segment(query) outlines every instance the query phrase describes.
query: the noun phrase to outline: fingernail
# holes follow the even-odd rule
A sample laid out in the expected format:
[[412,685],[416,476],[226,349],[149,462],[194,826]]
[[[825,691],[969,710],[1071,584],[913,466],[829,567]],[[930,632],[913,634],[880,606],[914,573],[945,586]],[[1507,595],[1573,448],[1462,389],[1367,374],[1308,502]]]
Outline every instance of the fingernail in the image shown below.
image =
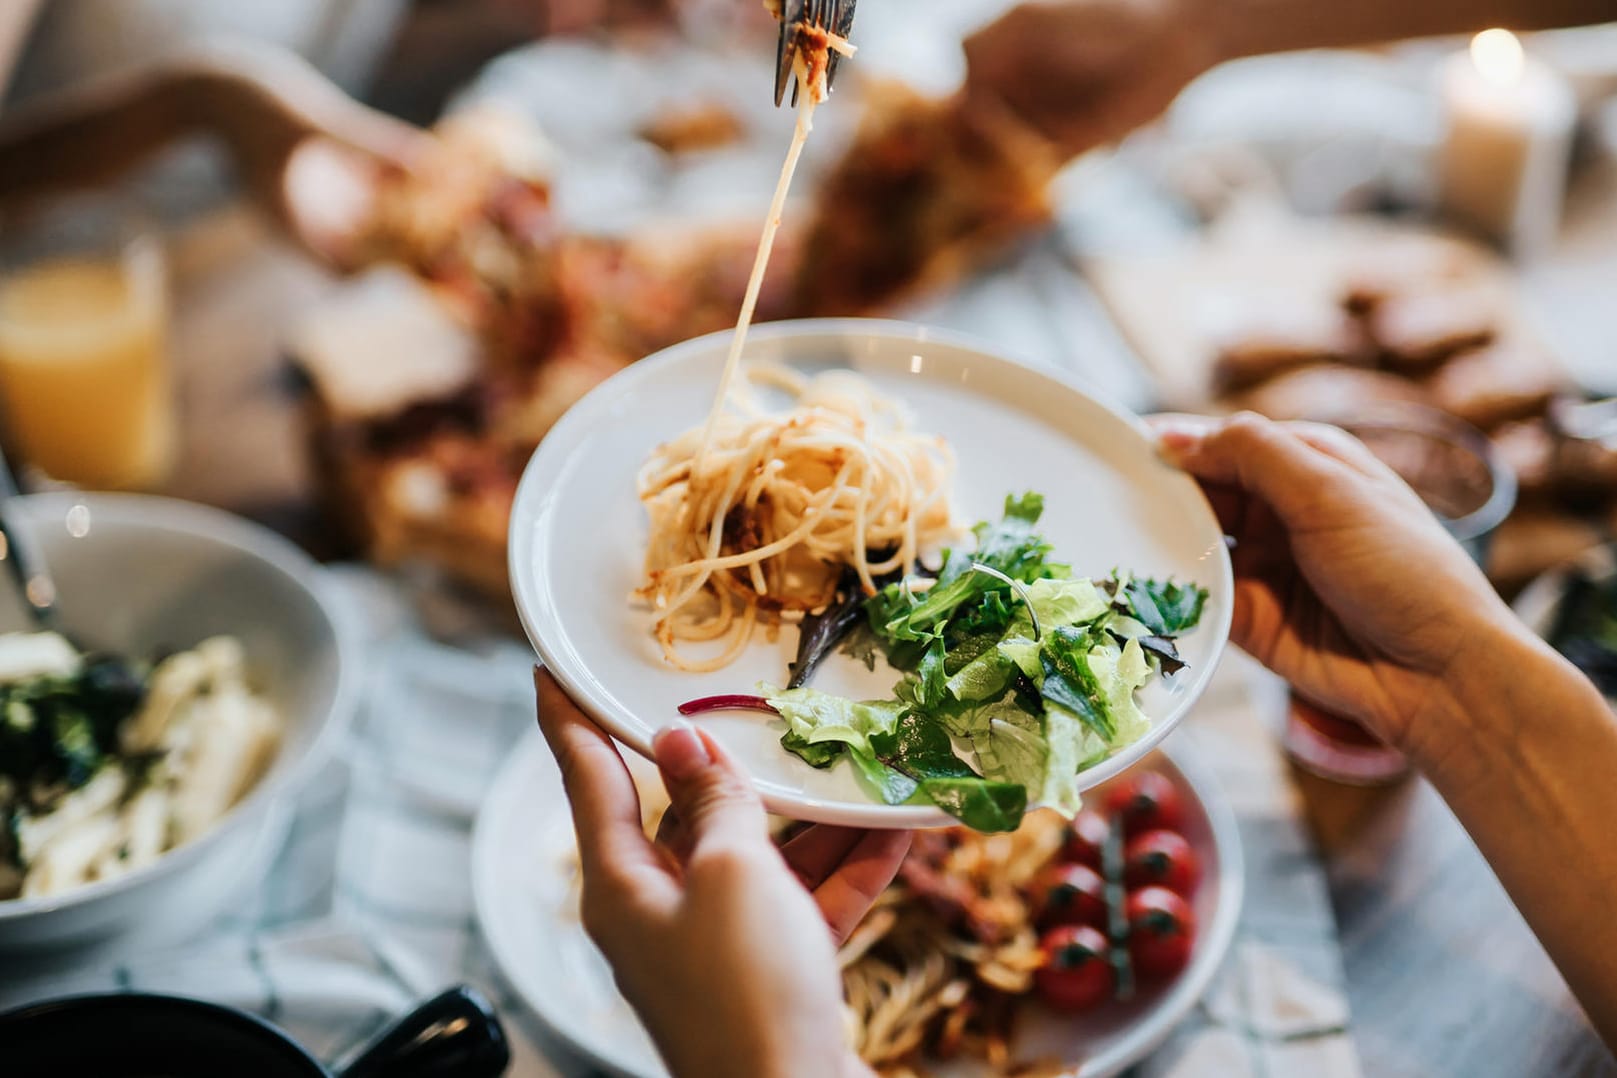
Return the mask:
[[1195,454],[1201,447],[1207,435],[1208,425],[1206,421],[1189,417],[1175,417],[1156,420],[1153,424],[1158,449],[1162,456],[1170,462],[1177,464]]
[[681,780],[693,778],[712,763],[712,758],[703,742],[691,724],[683,720],[678,720],[658,731],[653,739],[653,751],[659,767],[670,779]]

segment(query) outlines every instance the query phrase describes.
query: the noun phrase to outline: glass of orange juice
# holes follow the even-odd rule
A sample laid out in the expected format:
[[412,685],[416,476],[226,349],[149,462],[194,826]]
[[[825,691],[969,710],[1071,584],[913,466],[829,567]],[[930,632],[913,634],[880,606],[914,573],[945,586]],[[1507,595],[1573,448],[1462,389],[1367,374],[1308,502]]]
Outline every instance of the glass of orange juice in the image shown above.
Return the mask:
[[0,436],[12,452],[53,479],[88,487],[142,489],[160,485],[172,466],[176,443],[176,422],[167,351],[168,296],[164,258],[158,238],[129,206],[110,195],[61,201],[23,221],[0,223]]

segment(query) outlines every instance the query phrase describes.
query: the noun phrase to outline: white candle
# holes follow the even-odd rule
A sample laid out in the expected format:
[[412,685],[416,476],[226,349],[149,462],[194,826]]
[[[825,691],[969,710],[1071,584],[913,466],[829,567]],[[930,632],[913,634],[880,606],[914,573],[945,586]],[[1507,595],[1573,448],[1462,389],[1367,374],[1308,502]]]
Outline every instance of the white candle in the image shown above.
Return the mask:
[[1518,39],[1507,30],[1491,29],[1475,36],[1468,51],[1449,58],[1441,80],[1448,129],[1440,159],[1440,186],[1442,206],[1458,220],[1489,235],[1518,255],[1529,255],[1542,250],[1554,237],[1559,222],[1576,111],[1574,97],[1565,79],[1544,64],[1525,54]]

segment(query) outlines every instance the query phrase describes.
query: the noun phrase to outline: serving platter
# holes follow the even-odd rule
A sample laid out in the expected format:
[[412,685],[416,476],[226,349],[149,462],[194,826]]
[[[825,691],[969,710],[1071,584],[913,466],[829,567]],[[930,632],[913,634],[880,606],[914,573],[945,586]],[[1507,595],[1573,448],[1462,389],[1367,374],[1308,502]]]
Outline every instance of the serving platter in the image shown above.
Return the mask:
[[[615,988],[610,969],[583,929],[579,919],[575,835],[556,765],[536,731],[520,743],[490,791],[479,814],[473,840],[472,882],[479,923],[502,975],[519,999],[551,1030],[610,1073],[628,1078],[663,1078],[667,1074],[640,1023]],[[1151,755],[1145,763],[1171,779],[1183,795],[1186,817],[1183,831],[1197,853],[1203,876],[1192,905],[1199,931],[1190,964],[1177,978],[1130,1001],[1077,1017],[1058,1015],[1030,1002],[1018,1014],[1013,1048],[1020,1059],[1059,1060],[1072,1065],[1071,1078],[1103,1078],[1120,1073],[1159,1046],[1208,989],[1233,939],[1244,894],[1242,853],[1234,813],[1212,777],[1196,761],[1193,744],[1180,740]],[[942,1078],[982,1078],[994,1072],[979,1064],[958,1060],[946,1066],[929,1062],[927,1072]],[[651,764],[630,756],[629,766],[642,790],[656,790],[658,780]]]
[[[1007,495],[1037,490],[1046,500],[1039,529],[1078,576],[1102,576],[1118,566],[1143,575],[1197,582],[1210,593],[1200,625],[1179,641],[1187,668],[1142,690],[1138,702],[1154,723],[1145,737],[1080,775],[1080,787],[1096,785],[1132,766],[1176,726],[1207,686],[1229,634],[1232,587],[1230,564],[1218,523],[1197,484],[1161,460],[1140,421],[1059,375],[1001,356],[954,335],[909,324],[860,319],[773,323],[753,329],[746,358],[802,370],[851,368],[911,408],[916,428],[945,437],[957,456],[956,499],[963,520],[998,519]],[[509,570],[519,616],[538,654],[580,706],[623,743],[647,755],[655,731],[679,718],[678,704],[710,695],[753,692],[759,683],[782,684],[796,647],[796,630],[786,626],[772,642],[759,633],[737,661],[711,674],[681,671],[666,663],[653,636],[651,610],[629,600],[641,577],[647,526],[634,479],[650,449],[702,421],[711,405],[730,338],[726,332],[690,341],[643,360],[595,388],[553,429],[527,466],[512,509]],[[783,724],[755,716],[720,713],[697,719],[743,764],[770,810],[792,818],[867,827],[909,828],[947,825],[950,818],[929,805],[873,803],[846,766],[818,771],[779,747]],[[818,689],[857,699],[890,698],[898,674],[879,661],[873,669],[840,654],[824,663],[811,682]]]

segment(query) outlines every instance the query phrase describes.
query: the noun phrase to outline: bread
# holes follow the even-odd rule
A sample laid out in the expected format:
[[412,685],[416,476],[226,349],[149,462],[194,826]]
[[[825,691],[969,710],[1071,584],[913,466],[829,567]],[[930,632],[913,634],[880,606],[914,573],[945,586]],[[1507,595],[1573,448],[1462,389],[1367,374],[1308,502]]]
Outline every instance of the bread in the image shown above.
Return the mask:
[[352,278],[306,313],[294,324],[286,343],[334,423],[389,418],[418,402],[450,399],[465,390],[477,376],[481,354],[479,338],[452,310],[452,305],[419,278],[396,265],[387,263]]
[[1380,349],[1383,364],[1389,369],[1412,376],[1430,372],[1458,354],[1492,344],[1497,332],[1497,296],[1480,289],[1439,289],[1403,292],[1382,297],[1364,318],[1372,342]]
[[1338,366],[1318,366],[1294,371],[1273,379],[1254,389],[1228,399],[1225,404],[1233,410],[1247,409],[1275,419],[1290,420],[1303,419],[1340,422],[1360,416],[1382,404],[1430,404],[1428,394],[1416,383],[1385,372]]
[[1551,358],[1541,349],[1520,340],[1505,339],[1485,348],[1459,355],[1439,368],[1425,386],[1436,406],[1486,431],[1511,421],[1542,414],[1556,394],[1565,387],[1562,376]]

